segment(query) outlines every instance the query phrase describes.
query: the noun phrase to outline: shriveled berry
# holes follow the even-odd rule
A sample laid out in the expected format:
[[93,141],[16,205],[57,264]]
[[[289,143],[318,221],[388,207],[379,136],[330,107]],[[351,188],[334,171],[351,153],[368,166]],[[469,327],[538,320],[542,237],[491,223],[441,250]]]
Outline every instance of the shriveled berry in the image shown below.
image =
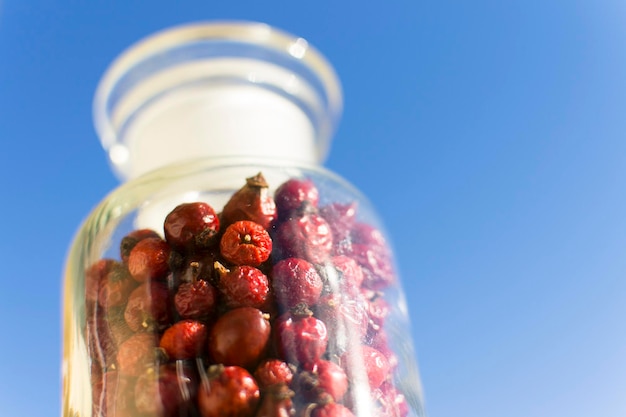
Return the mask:
[[109,309],[115,307],[119,307],[125,305],[131,292],[137,287],[137,283],[131,276],[125,265],[117,262],[111,266],[110,270],[102,281],[98,294],[98,304],[105,309]]
[[362,266],[364,275],[363,286],[370,289],[381,290],[387,287],[395,282],[395,273],[391,254],[387,248],[374,245],[358,244],[356,243],[352,245],[351,256]]
[[385,382],[373,393],[373,397],[376,398],[380,411],[379,415],[393,417],[407,417],[410,411],[408,403],[404,395],[390,382]]
[[351,238],[354,243],[367,245],[370,246],[375,246],[383,248],[387,248],[387,243],[381,230],[371,225],[364,223],[357,223],[352,227],[351,234]]
[[301,258],[313,263],[322,263],[328,259],[331,253],[333,246],[332,234],[329,225],[320,215],[313,213],[309,213],[298,217],[291,218],[278,225],[276,231],[276,241],[281,257],[292,257]]
[[328,395],[335,401],[339,402],[348,390],[348,380],[345,371],[337,364],[333,362],[325,360],[320,360],[315,363],[307,366],[309,369],[302,371],[296,375],[293,385],[294,389],[308,401],[312,402],[316,402]]
[[103,376],[101,380],[94,384],[92,396],[94,416],[102,416],[106,417],[113,416],[130,417],[136,412],[134,406],[134,399],[132,394],[133,378],[123,375],[116,371],[108,371]]
[[148,333],[136,333],[120,345],[117,355],[117,370],[121,375],[132,376],[136,377],[142,374],[150,366],[154,366],[159,356],[158,343],[158,339],[154,334]]
[[257,411],[254,417],[290,417],[295,415],[295,409],[292,399],[295,394],[284,382],[270,386],[264,393],[262,397],[261,402]]
[[294,367],[281,360],[272,358],[263,360],[257,367],[253,374],[260,388],[263,389],[276,384],[284,384],[289,385],[293,378]]
[[376,389],[385,381],[391,377],[390,373],[391,369],[388,359],[379,351],[369,346],[362,345],[361,347],[347,352],[342,355],[340,361],[344,369],[346,369],[351,380],[358,380],[359,376],[352,373],[351,375],[350,370],[361,369],[365,369],[370,389]]
[[164,222],[164,232],[166,241],[173,247],[180,250],[193,251],[205,249],[213,245],[219,231],[220,224],[219,219],[213,208],[205,202],[193,202],[180,204],[169,213]]
[[362,269],[359,265],[353,258],[343,255],[331,257],[331,263],[339,275],[339,281],[338,286],[341,290],[353,295],[357,295],[364,279],[364,275]]
[[216,321],[210,331],[208,345],[210,355],[215,362],[227,365],[235,365],[250,369],[254,369],[267,349],[271,331],[269,316],[256,308],[248,307],[241,307],[227,312]]
[[188,319],[207,319],[212,317],[215,313],[218,296],[218,290],[205,280],[198,280],[194,282],[187,282],[180,285],[174,297],[174,304],[177,311],[181,318]]
[[165,352],[170,360],[189,359],[204,356],[205,348],[208,338],[208,329],[206,325],[201,322],[194,320],[184,320],[176,323],[166,329],[160,341],[160,346]]
[[139,229],[131,232],[122,239],[120,245],[120,256],[123,262],[127,262],[131,251],[138,242],[146,238],[160,238],[159,234],[155,231],[151,229]]
[[169,271],[169,259],[171,250],[168,244],[162,238],[145,238],[137,243],[130,252],[128,259],[128,269],[133,278],[140,283],[150,280],[154,281],[164,279]]
[[263,175],[260,173],[255,176],[246,179],[246,184],[239,190],[233,194],[222,210],[221,217],[222,227],[227,226],[237,221],[244,220],[252,221],[261,225],[267,230],[276,215],[276,207],[273,199],[270,195],[268,189],[268,185]]
[[172,322],[172,316],[169,301],[170,298],[168,289],[165,284],[157,282],[146,282],[138,287],[130,294],[124,314],[124,318],[132,331],[160,331],[166,328]]
[[[350,242],[343,242],[351,239],[350,234],[355,222],[356,216],[357,206],[355,202],[345,204],[333,203],[323,207],[319,210],[320,215],[327,221],[333,234],[333,238],[335,245],[348,243]],[[341,250],[336,251],[341,253]]]
[[314,266],[310,263],[303,259],[295,258],[287,258],[276,263],[272,270],[272,285],[276,300],[285,310],[296,306],[297,304],[304,303],[310,306],[316,303],[319,298],[323,288],[323,283],[321,278]]
[[151,367],[137,379],[133,392],[137,411],[143,415],[170,417],[177,417],[183,415],[187,415],[194,406],[193,401],[197,392],[198,382],[191,369],[187,367],[170,364],[157,367]]
[[338,403],[331,402],[320,405],[313,409],[310,415],[312,417],[354,417],[354,414],[346,407]]
[[279,218],[284,219],[295,212],[301,210],[307,206],[314,208],[318,206],[319,198],[319,191],[310,179],[297,179],[293,178],[285,182],[276,189],[274,196],[276,206]]
[[97,364],[101,370],[108,370],[115,362],[119,345],[131,336],[132,332],[126,324],[123,315],[123,310],[119,309],[103,310],[105,309],[98,309],[95,314],[87,318],[86,335],[89,352],[94,364]]
[[298,313],[287,312],[277,318],[275,324],[275,342],[277,350],[285,360],[296,365],[301,364],[312,364],[318,361],[325,352],[328,342],[328,336],[325,324],[320,320],[310,315],[306,315]]
[[102,283],[116,261],[112,259],[101,259],[88,267],[85,272],[85,295],[87,303],[93,303],[97,302],[99,290]]
[[220,251],[223,257],[229,262],[236,265],[240,265],[259,266],[268,259],[272,250],[272,241],[268,233],[262,225],[249,221],[238,221],[228,226],[222,238],[220,244]]
[[254,379],[246,369],[236,366],[213,365],[207,371],[207,378],[200,386],[198,393],[198,404],[200,413],[202,417],[253,417],[260,399],[260,390]]
[[324,322],[327,328],[329,336],[329,349],[336,354],[341,354],[351,346],[358,346],[367,333],[368,327],[368,318],[367,313],[363,305],[352,298],[343,296],[339,294],[330,293],[321,297],[315,308],[315,313],[318,318]]
[[251,307],[263,309],[267,306],[270,296],[269,280],[265,274],[257,268],[245,265],[233,267],[229,270],[216,261],[215,267],[219,275],[219,288],[221,292],[224,303],[228,308]]

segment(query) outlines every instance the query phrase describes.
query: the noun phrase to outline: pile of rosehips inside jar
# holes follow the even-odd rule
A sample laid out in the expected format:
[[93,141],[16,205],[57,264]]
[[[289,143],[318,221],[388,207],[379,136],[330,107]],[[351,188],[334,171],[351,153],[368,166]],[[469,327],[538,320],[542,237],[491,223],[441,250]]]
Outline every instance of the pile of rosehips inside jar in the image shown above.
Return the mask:
[[382,291],[395,280],[389,250],[379,230],[358,220],[356,204],[331,203],[320,207],[318,189],[310,179],[289,179],[271,194],[265,180],[260,172],[234,193],[219,214],[206,202],[181,203],[166,216],[162,234],[146,229],[132,231],[120,242],[120,260],[102,259],[87,268],[85,281],[87,316],[86,336],[91,363],[93,417],[280,417],[349,417],[353,416],[404,417],[409,413],[407,401],[392,379],[398,360],[388,345],[384,323],[389,310]]

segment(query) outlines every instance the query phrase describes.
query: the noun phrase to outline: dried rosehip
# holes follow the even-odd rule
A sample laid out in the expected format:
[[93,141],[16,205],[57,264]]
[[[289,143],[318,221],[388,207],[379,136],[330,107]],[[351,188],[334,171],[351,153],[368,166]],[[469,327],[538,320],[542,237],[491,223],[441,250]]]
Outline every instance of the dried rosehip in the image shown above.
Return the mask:
[[333,239],[337,247],[335,249],[336,253],[342,253],[341,247],[350,243],[350,234],[355,222],[356,216],[356,209],[357,205],[353,202],[348,204],[334,203],[328,205],[320,208],[319,213],[328,223],[333,234]]
[[212,207],[206,203],[202,202],[194,202],[180,204],[169,213],[166,218],[164,224],[164,232],[166,241],[173,247],[180,250],[193,251],[206,249],[212,246],[215,242],[219,231],[220,223],[217,215]]
[[154,334],[148,333],[136,333],[120,345],[117,355],[117,370],[121,375],[132,376],[136,377],[142,374],[149,367],[155,365],[160,354],[158,347],[158,339]]
[[224,207],[221,214],[222,227],[225,227],[237,221],[244,220],[252,221],[261,225],[267,230],[276,215],[276,207],[273,199],[269,194],[267,182],[261,173],[255,176],[246,179],[246,185],[232,195],[230,199]]
[[109,310],[97,309],[95,314],[87,318],[86,335],[88,343],[89,352],[94,364],[97,364],[101,370],[108,370],[115,362],[119,345],[131,336],[132,332],[126,324],[123,315],[123,310],[119,309],[113,309]]
[[201,417],[253,417],[260,399],[260,390],[253,377],[243,368],[236,366],[213,365],[207,371],[207,377],[200,386],[198,393],[198,404]]
[[351,374],[350,370],[366,368],[365,369],[370,389],[377,389],[382,383],[390,378],[390,373],[391,369],[388,359],[379,351],[369,346],[361,345],[359,348],[345,352],[340,358],[340,362],[343,368],[347,370],[351,380],[359,380],[359,375]]
[[319,191],[310,179],[290,179],[284,183],[275,191],[274,198],[279,218],[284,220],[295,212],[299,211],[308,206],[314,208],[318,207],[319,197]]
[[340,255],[332,257],[331,264],[338,273],[338,281],[339,281],[335,287],[352,295],[357,295],[364,280],[364,275],[362,269],[354,259],[344,255]]
[[354,417],[354,414],[346,407],[338,403],[331,402],[315,407],[310,414],[311,417]]
[[298,217],[291,218],[278,225],[276,231],[276,243],[281,257],[292,257],[301,258],[313,263],[322,263],[328,259],[331,253],[333,246],[332,234],[329,225],[320,215],[313,213],[309,213]]
[[261,402],[257,411],[254,417],[289,417],[295,415],[295,410],[292,399],[295,394],[292,390],[290,390],[287,384],[279,383],[272,386],[265,391],[262,397]]
[[283,361],[278,359],[264,359],[257,367],[253,374],[260,388],[264,389],[276,384],[284,384],[289,385],[293,379],[294,367]]
[[240,265],[259,266],[268,259],[272,250],[272,241],[267,231],[259,224],[249,221],[238,221],[228,226],[222,238],[220,244],[220,251],[225,260],[236,265]]
[[272,270],[272,285],[276,300],[283,309],[289,309],[301,303],[304,303],[309,306],[315,304],[319,298],[323,288],[323,283],[321,278],[314,266],[310,263],[303,259],[293,258],[287,258],[275,264]]
[[159,234],[155,231],[151,229],[139,229],[131,232],[122,239],[120,245],[120,256],[123,262],[127,262],[131,251],[138,242],[146,238],[160,238]]
[[169,271],[169,259],[171,250],[168,244],[162,238],[145,238],[137,243],[130,252],[128,259],[128,269],[133,278],[141,283],[151,280],[161,280],[165,278]]
[[312,402],[317,402],[327,394],[335,401],[339,401],[344,396],[348,389],[348,380],[345,371],[337,364],[333,362],[325,360],[319,360],[318,362],[307,366],[311,369],[304,370],[297,374],[294,380],[293,387],[305,400]]
[[133,391],[137,411],[143,415],[170,417],[175,417],[188,414],[194,406],[192,401],[197,393],[197,379],[190,368],[171,364],[158,367],[149,367],[137,380]]
[[190,359],[203,356],[208,338],[208,329],[206,325],[196,320],[184,320],[178,322],[167,328],[160,340],[160,346],[165,352],[170,360],[175,359]]
[[134,401],[132,394],[132,386],[134,379],[127,376],[123,375],[116,371],[108,371],[103,375],[102,379],[94,385],[92,398],[93,402],[93,415],[107,417],[112,416],[131,417],[135,412]]
[[240,266],[236,266],[229,270],[216,261],[215,267],[219,275],[219,288],[222,294],[224,303],[228,308],[251,307],[263,309],[267,306],[270,296],[269,280],[265,274],[257,268],[245,265]]
[[109,272],[116,261],[112,259],[100,259],[95,263],[88,267],[85,272],[85,295],[87,303],[93,303],[97,302],[99,290],[102,282]]
[[330,293],[321,297],[319,301],[315,306],[315,315],[324,322],[327,328],[329,336],[329,350],[335,354],[341,354],[351,346],[358,346],[367,333],[368,327],[368,318],[366,310],[362,304],[351,298],[336,294]]
[[168,288],[165,284],[157,282],[146,282],[138,287],[130,294],[124,314],[124,317],[130,329],[134,331],[160,331],[166,328],[172,321],[172,315],[170,309]]
[[277,350],[285,360],[296,365],[301,364],[312,364],[318,361],[325,352],[328,342],[328,336],[325,324],[320,320],[312,316],[311,312],[304,309],[298,309],[298,311],[285,313],[277,318],[274,325],[275,329],[275,342]]
[[352,247],[352,251],[351,255],[363,268],[364,277],[363,286],[370,289],[381,290],[387,287],[395,282],[395,274],[391,254],[388,249],[379,246],[353,243]]
[[179,286],[174,298],[174,304],[177,311],[181,318],[188,319],[210,319],[215,313],[218,296],[218,290],[205,280],[198,280],[193,282],[184,283]]
[[100,288],[98,294],[98,304],[105,309],[122,306],[126,303],[131,292],[137,287],[137,283],[131,276],[125,265],[117,262],[112,264],[109,271],[105,277],[101,282]]
[[217,320],[210,331],[208,345],[210,355],[215,362],[227,365],[234,365],[249,369],[253,369],[258,363],[266,351],[271,332],[269,316],[256,308],[248,307],[241,307],[227,312]]

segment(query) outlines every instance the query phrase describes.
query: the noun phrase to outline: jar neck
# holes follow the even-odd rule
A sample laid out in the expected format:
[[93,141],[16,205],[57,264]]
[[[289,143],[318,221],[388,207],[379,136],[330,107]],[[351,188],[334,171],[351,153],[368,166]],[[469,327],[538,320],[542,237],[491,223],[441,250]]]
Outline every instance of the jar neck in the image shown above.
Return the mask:
[[330,64],[304,41],[263,25],[251,23],[214,23],[179,27],[153,36],[132,47],[114,62],[101,81],[94,103],[94,116],[97,129],[115,172],[123,179],[131,179],[158,168],[198,157],[275,158],[310,164],[323,162],[341,111],[341,93],[339,83]]

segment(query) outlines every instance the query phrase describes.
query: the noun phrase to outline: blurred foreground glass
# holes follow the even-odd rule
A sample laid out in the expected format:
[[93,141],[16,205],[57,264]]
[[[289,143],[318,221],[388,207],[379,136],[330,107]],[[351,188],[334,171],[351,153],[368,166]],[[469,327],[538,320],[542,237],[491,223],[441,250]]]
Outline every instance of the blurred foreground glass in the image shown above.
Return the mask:
[[67,263],[64,302],[63,417],[247,416],[347,416],[400,417],[425,415],[404,295],[382,225],[370,202],[345,180],[321,166],[341,113],[343,96],[332,65],[306,41],[259,23],[220,22],[182,26],[158,33],[129,48],[109,67],[96,92],[94,111],[96,127],[111,164],[124,183],[104,199],[85,221],[74,240]]

